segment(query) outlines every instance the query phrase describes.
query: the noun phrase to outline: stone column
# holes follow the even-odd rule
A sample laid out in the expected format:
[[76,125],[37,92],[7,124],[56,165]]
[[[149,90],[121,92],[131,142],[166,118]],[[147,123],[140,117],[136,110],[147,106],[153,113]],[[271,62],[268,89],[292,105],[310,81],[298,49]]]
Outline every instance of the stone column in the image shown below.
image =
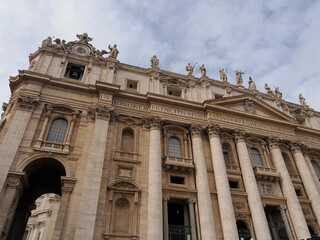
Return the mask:
[[311,162],[311,160],[309,156],[310,155],[305,152],[304,155],[304,157],[306,161],[312,176],[314,180],[314,182],[315,182],[319,192],[320,192],[320,182],[313,166]]
[[246,143],[245,135],[244,131],[240,130],[236,130],[234,133],[238,155],[242,172],[243,179],[246,191],[248,194],[248,201],[250,210],[257,239],[262,240],[272,240],[270,233],[264,209],[261,200],[255,176],[253,170]]
[[169,240],[169,233],[168,216],[168,199],[163,199],[163,239],[165,240]]
[[312,208],[314,213],[317,220],[318,225],[320,226],[320,194],[314,181],[310,171],[302,153],[301,148],[301,147],[305,147],[299,142],[292,142],[291,145],[291,150],[293,154],[301,178],[307,194],[310,201],[311,199],[312,203]]
[[112,84],[113,82],[114,74],[116,66],[117,65],[113,62],[108,62],[107,65],[107,77],[106,82]]
[[0,238],[2,239],[6,239],[10,229],[20,198],[22,196],[23,190],[24,180],[25,174],[21,172],[9,172],[8,176],[6,180],[4,191],[0,200]]
[[0,165],[0,196],[4,186],[8,173],[19,147],[21,141],[25,132],[33,111],[35,107],[39,104],[39,99],[31,98],[33,97],[19,95],[17,99],[17,108],[11,121],[11,122],[6,123],[11,125],[7,132],[4,136],[3,140],[0,146],[0,154],[1,158]]
[[72,117],[71,123],[67,133],[67,135],[65,143],[65,147],[64,147],[63,151],[68,152],[69,152],[70,148],[71,139],[74,127],[76,120],[77,115],[75,114],[73,114]]
[[189,203],[189,211],[190,223],[192,236],[192,240],[197,240],[196,223],[195,218],[194,201],[189,200],[188,205]]
[[91,147],[89,155],[82,193],[78,218],[74,239],[81,240],[92,240],[94,235],[94,230],[96,218],[99,195],[100,191],[102,174],[103,170],[103,166],[105,155],[106,145],[108,136],[108,132],[109,120],[113,113],[113,109],[103,106],[97,104],[94,108],[90,108],[88,111],[88,118],[95,121],[93,136],[91,143]]
[[40,148],[41,146],[41,144],[43,140],[45,132],[47,128],[48,122],[49,121],[52,110],[50,109],[48,109],[46,113],[45,119],[40,133],[39,137],[36,141],[36,143],[34,147]]
[[285,210],[287,208],[284,206],[279,206],[279,208],[282,219],[284,222],[286,230],[289,240],[294,240],[294,238],[292,234],[292,233],[287,217]]
[[161,119],[154,117],[149,118],[150,130],[149,156],[148,187],[148,239],[157,240],[163,240],[163,236],[162,201],[162,172],[161,149]]
[[64,232],[66,224],[66,220],[68,205],[71,193],[73,191],[76,180],[75,178],[66,177],[62,176],[61,178],[62,190],[61,188],[62,195],[60,199],[60,204],[55,224],[52,240],[57,240],[64,239]]
[[221,130],[219,126],[212,124],[211,123],[208,127],[212,160],[216,185],[220,212],[222,227],[223,231],[224,239],[238,239],[238,234],[235,217],[231,194],[229,184],[224,158],[219,135]]
[[296,234],[298,239],[305,239],[310,237],[310,235],[307,224],[304,217],[300,203],[297,196],[289,173],[286,166],[281,152],[279,146],[279,139],[275,137],[269,137],[268,142],[274,164],[281,177],[281,181],[280,182],[283,193],[287,200],[287,205]]
[[189,83],[190,88],[191,100],[193,101],[197,101],[197,96],[196,85],[196,81],[192,80],[190,80]]
[[192,142],[192,146],[195,168],[195,170],[197,189],[199,216],[200,226],[199,226],[201,233],[201,238],[204,239],[212,240],[216,239],[215,227],[213,215],[212,204],[209,186],[205,159],[203,151],[202,136],[202,127],[199,125],[191,125]]
[[158,94],[160,94],[160,88],[159,73],[157,72],[152,71],[149,75],[149,77],[151,80],[153,88],[153,93]]

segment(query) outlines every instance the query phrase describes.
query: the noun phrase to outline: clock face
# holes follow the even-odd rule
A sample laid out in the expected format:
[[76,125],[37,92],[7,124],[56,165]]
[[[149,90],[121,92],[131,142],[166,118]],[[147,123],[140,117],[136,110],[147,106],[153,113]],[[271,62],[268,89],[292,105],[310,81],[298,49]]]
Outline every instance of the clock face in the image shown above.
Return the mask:
[[74,45],[72,48],[72,52],[76,54],[81,56],[85,56],[89,55],[90,51],[90,50],[87,46],[83,45],[76,44],[78,45]]

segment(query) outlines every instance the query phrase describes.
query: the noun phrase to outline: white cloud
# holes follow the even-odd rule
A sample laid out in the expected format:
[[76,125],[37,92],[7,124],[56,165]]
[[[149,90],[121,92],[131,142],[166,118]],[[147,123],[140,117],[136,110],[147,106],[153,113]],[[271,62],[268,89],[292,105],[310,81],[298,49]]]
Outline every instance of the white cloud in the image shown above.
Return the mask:
[[0,6],[0,30],[2,34],[0,41],[0,102],[9,100],[8,77],[17,74],[17,69],[28,69],[28,55],[36,50],[43,39],[50,35],[71,41],[75,39],[75,34],[86,32],[93,38],[93,45],[100,49],[106,49],[108,44],[117,43],[120,52],[119,61],[148,68],[150,57],[155,54],[159,57],[161,67],[166,70],[184,73],[184,68],[187,62],[205,64],[209,77],[218,78],[218,67],[228,67],[230,80],[234,82],[234,71],[238,68],[245,72],[245,79],[252,76],[260,90],[264,92],[263,86],[266,81],[271,86],[279,86],[286,100],[298,102],[298,93],[303,93],[309,105],[319,111],[320,107],[316,90],[320,85],[320,74],[318,68],[320,60],[319,39],[320,19],[317,15],[320,11],[320,2],[308,0],[303,1],[295,0],[249,1],[242,0],[188,1],[139,1],[135,0],[125,1],[45,1],[36,0],[31,2],[22,0],[18,1],[4,1]]

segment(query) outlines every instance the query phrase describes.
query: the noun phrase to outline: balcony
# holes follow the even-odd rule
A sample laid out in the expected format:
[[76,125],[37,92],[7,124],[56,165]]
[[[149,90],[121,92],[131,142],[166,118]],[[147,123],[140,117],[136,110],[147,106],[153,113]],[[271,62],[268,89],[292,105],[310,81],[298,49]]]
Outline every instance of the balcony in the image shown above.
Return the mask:
[[193,159],[174,156],[166,156],[163,160],[163,165],[166,170],[171,170],[175,172],[185,172],[190,173],[194,168]]
[[257,180],[261,181],[274,182],[278,181],[280,179],[280,175],[279,174],[276,170],[277,169],[260,166],[257,166],[255,167],[254,168],[254,172]]
[[65,154],[69,154],[70,148],[70,144],[55,142],[47,141],[41,140],[43,141],[38,141],[35,145],[33,149],[36,151],[54,152],[59,153]]
[[232,174],[240,174],[241,172],[240,167],[235,165],[227,164],[226,163],[226,167],[227,173]]
[[191,226],[172,225],[169,225],[169,239],[172,240],[191,240]]
[[114,160],[119,161],[132,162],[139,163],[139,154],[137,153],[131,152],[119,151],[115,151],[115,153]]

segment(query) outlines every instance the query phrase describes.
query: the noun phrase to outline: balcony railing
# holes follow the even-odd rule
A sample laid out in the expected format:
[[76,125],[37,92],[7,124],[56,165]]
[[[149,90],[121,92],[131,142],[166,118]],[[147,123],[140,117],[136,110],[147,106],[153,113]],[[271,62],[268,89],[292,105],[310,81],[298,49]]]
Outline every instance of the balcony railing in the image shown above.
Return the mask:
[[163,166],[168,170],[170,169],[174,171],[185,172],[189,172],[193,170],[194,168],[193,159],[174,156],[166,156],[163,160]]
[[301,180],[301,179],[299,175],[297,174],[290,174],[290,176],[293,182],[299,182],[300,184]]
[[254,168],[254,172],[257,179],[257,180],[266,181],[275,182],[280,179],[280,175],[279,174],[276,170],[277,169],[260,166],[257,166],[255,167]]
[[70,149],[70,145],[68,144],[56,142],[46,141],[42,140],[42,141],[38,143],[38,145],[34,147],[34,150],[43,151],[53,152],[57,152],[61,153],[68,154]]
[[122,151],[115,151],[115,160],[129,161],[134,162],[138,162],[139,160],[139,155],[138,153]]
[[172,225],[169,225],[169,240],[192,240],[191,235],[191,226]]

